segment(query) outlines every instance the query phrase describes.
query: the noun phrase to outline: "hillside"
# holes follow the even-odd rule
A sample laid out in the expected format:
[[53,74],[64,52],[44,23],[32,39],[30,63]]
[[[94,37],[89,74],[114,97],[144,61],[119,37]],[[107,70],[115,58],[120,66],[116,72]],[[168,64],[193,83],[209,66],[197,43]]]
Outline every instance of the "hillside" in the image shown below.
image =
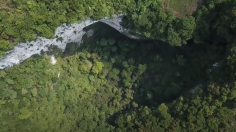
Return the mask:
[[0,71],[0,132],[7,132],[88,132],[223,132],[236,132],[236,82],[235,58],[236,54],[236,0],[210,0],[206,2],[199,0],[181,0],[177,2],[173,0],[129,0],[122,1],[100,0],[96,1],[70,0],[56,0],[52,1],[44,0],[8,0],[0,2],[0,31],[0,54],[4,55],[18,43],[33,40],[39,36],[49,38],[53,37],[54,30],[63,23],[71,23],[91,18],[96,20],[116,14],[125,14],[122,26],[149,39],[132,39],[128,37],[106,24],[98,22],[85,27],[83,32],[93,32],[83,36],[82,42],[67,43],[64,53],[54,45],[51,50],[40,55],[35,55],[18,65]]

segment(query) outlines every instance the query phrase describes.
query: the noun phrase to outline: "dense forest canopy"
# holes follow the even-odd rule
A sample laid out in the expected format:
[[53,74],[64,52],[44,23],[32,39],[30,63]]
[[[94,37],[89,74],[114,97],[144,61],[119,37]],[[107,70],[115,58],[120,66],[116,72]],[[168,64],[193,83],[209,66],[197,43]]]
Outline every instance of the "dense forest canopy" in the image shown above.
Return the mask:
[[[33,131],[38,132],[52,131],[63,132],[74,132],[78,131],[87,132],[201,132],[236,132],[236,67],[236,0],[211,0],[207,1],[197,0],[180,0],[180,4],[171,0],[66,0],[6,0],[0,2],[0,55],[4,55],[9,50],[13,48],[16,43],[35,39],[37,36],[52,37],[56,27],[63,23],[70,23],[89,18],[98,19],[116,14],[125,13],[123,25],[136,33],[152,39],[144,40],[133,40],[124,36],[105,24],[98,23],[90,27],[95,33],[91,38],[87,38],[81,45],[74,43],[68,44],[65,53],[55,49],[57,61],[55,65],[51,65],[49,53],[45,53],[41,56],[37,55],[25,61],[21,64],[4,70],[0,70],[0,132],[29,132]],[[187,4],[191,5],[195,4],[194,8],[190,8]]]
[[[114,1],[110,0],[67,0],[69,1],[61,0],[52,0],[54,1],[46,0],[5,0],[0,2],[0,30],[0,56],[4,55],[18,43],[21,42],[33,40],[38,36],[46,37],[48,38],[53,37],[56,27],[63,23],[72,23],[90,18],[97,20],[107,16],[110,17],[116,14],[127,14],[128,21],[126,25],[134,31],[143,35],[168,42],[170,44],[176,46],[181,46],[182,44],[186,44],[186,41],[192,38],[192,34],[195,27],[195,18],[190,16],[176,18],[173,13],[175,10],[181,12],[179,8],[189,10],[184,3],[187,0],[182,0],[180,7],[176,9],[175,3],[170,3],[174,0],[165,1],[167,0],[119,0]],[[189,5],[196,4],[197,0],[193,0]],[[169,3],[169,5],[164,9],[164,3]]]

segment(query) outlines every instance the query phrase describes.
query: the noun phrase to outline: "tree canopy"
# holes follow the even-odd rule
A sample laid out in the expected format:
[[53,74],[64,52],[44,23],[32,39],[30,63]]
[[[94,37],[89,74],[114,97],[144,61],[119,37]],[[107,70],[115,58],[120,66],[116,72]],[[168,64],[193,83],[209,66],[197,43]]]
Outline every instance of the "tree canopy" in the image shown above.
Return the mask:
[[150,39],[140,40],[135,40],[128,38],[106,25],[92,25],[91,28],[98,29],[94,34],[80,45],[76,43],[68,44],[65,52],[56,56],[57,62],[54,66],[50,62],[50,57],[46,52],[41,56],[34,56],[17,65],[0,71],[0,132],[7,132],[16,131],[29,132],[33,131],[40,132],[50,131],[67,132],[74,132],[78,131],[87,132],[173,132],[217,132],[221,131],[232,132],[236,130],[236,102],[236,58],[236,40],[235,36],[236,26],[236,2],[232,0],[212,0],[207,2],[190,16],[176,17],[173,12],[162,8],[162,1],[156,0],[133,0],[107,1],[103,0],[95,1],[70,0],[66,1],[60,0],[51,1],[45,0],[8,0],[1,3],[0,21],[1,33],[0,45],[1,55],[13,47],[15,42],[34,39],[38,35],[51,37],[56,26],[63,22],[73,22],[90,17],[98,20],[104,16],[122,13],[126,13],[123,24],[134,32],[145,36]]

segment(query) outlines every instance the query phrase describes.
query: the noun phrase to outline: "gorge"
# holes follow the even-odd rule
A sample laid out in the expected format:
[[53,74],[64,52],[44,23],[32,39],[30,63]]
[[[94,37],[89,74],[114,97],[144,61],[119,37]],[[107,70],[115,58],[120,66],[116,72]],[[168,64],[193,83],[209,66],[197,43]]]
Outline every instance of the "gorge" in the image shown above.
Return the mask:
[[33,41],[23,43],[19,43],[14,49],[8,52],[6,56],[2,57],[0,60],[0,69],[3,69],[18,64],[28,58],[32,56],[32,55],[39,54],[43,51],[45,52],[48,51],[50,46],[56,46],[63,51],[65,50],[67,44],[71,42],[81,43],[82,42],[82,38],[84,35],[88,35],[88,37],[90,36],[93,31],[91,30],[86,32],[83,29],[88,26],[95,23],[100,22],[104,23],[112,27],[121,33],[133,39],[139,39],[139,37],[131,34],[129,34],[129,30],[122,27],[121,24],[123,16],[123,14],[119,14],[121,15],[116,15],[115,14],[113,18],[110,18],[106,17],[100,20],[93,20],[89,19],[80,23],[68,24],[63,24],[56,29],[55,34],[53,38],[49,39],[42,37],[37,37],[37,39]]

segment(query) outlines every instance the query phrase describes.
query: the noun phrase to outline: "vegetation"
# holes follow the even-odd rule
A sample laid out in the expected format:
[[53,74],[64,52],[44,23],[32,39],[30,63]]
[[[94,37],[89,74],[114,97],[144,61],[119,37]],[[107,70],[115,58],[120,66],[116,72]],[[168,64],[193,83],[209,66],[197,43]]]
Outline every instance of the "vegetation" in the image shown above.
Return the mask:
[[[119,14],[124,13],[128,14],[129,19],[129,23],[135,27],[134,31],[140,32],[149,38],[151,36],[155,38],[160,39],[173,45],[181,46],[181,45],[191,38],[192,31],[195,26],[193,18],[181,20],[176,20],[172,13],[172,10],[166,10],[164,7],[163,9],[161,1],[155,0],[141,1],[143,0],[131,0],[127,1],[123,0],[116,1],[108,0],[101,0],[97,1],[91,0],[86,0],[86,2],[82,0],[71,0],[67,1],[59,0],[50,1],[44,0],[5,0],[0,2],[0,40],[6,43],[1,43],[0,52],[0,56],[4,55],[8,51],[14,47],[14,45],[20,42],[28,41],[36,39],[37,36],[47,37],[48,38],[53,37],[54,31],[56,27],[63,23],[73,23],[79,20],[84,20],[88,18],[96,19],[100,19],[106,16],[110,17],[115,14]],[[155,25],[152,25],[153,22],[159,22]],[[174,28],[177,24],[179,28]],[[184,25],[189,22],[191,24]],[[154,31],[160,31],[155,33]],[[184,32],[180,34],[178,32]],[[158,16],[157,18],[154,16]]]
[[[236,31],[236,2],[232,0],[210,0],[200,9],[194,12],[192,16],[176,17],[170,12],[162,8],[160,1],[151,0],[147,1],[135,0],[137,1],[123,1],[119,2],[99,1],[101,5],[94,1],[87,1],[87,4],[81,7],[85,12],[81,16],[91,16],[96,19],[102,17],[107,10],[101,6],[111,5],[111,9],[107,14],[120,13],[113,9],[118,9],[127,13],[124,24],[137,32],[154,39],[150,40],[132,40],[114,32],[109,29],[108,35],[102,35],[96,32],[94,33],[96,37],[88,39],[80,46],[75,43],[68,47],[66,52],[57,54],[57,62],[54,66],[50,62],[50,58],[46,53],[42,56],[35,56],[16,66],[0,71],[0,132],[16,131],[29,132],[33,131],[38,132],[52,131],[65,132],[74,132],[78,131],[87,132],[120,132],[124,131],[131,132],[217,132],[232,132],[236,130],[236,86],[235,51],[236,41],[235,37]],[[49,28],[52,23],[42,15],[37,14],[35,20],[29,17],[26,11],[35,10],[42,10],[45,5],[45,12],[60,11],[57,7],[61,6],[62,11],[66,10],[63,20],[58,22],[71,22],[81,18],[77,16],[80,10],[76,10],[78,5],[69,3],[73,1],[60,1],[54,2],[30,0],[26,1],[9,0],[1,3],[1,9],[17,17],[26,16],[24,20],[35,23],[34,29],[27,29],[28,36],[37,33],[50,37],[54,27]],[[2,39],[0,49],[4,52],[13,47],[11,41],[16,42],[13,35],[5,34],[5,29],[1,35]],[[6,18],[19,23],[24,21],[18,21],[5,14]],[[14,13],[23,13],[18,16]],[[155,39],[165,40],[163,42]]]
[[131,29],[132,29],[136,32],[144,35],[144,36],[156,39],[161,40],[168,43],[173,46],[180,46],[186,44],[188,39],[189,41],[192,37],[193,32],[195,28],[195,18],[191,16],[187,17],[179,18],[175,18],[172,12],[167,11],[162,8],[162,4],[158,1],[143,1],[139,0],[136,5],[136,6],[132,8],[128,8],[127,13],[128,11],[126,18],[126,26]]
[[[89,0],[84,1],[82,0],[68,0],[70,1],[58,0],[51,1],[45,0],[4,0],[0,2],[0,37],[1,43],[0,52],[0,56],[3,55],[16,44],[19,42],[34,40],[37,36],[41,36],[49,38],[53,37],[54,31],[56,27],[63,23],[72,23],[89,18],[100,19],[106,16],[111,16],[115,14],[119,14],[125,11],[125,8],[132,4],[133,0],[129,2],[125,1],[100,0],[99,1]],[[2,43],[3,40],[6,43]]]
[[205,3],[205,0],[180,0],[176,1],[172,0],[162,0],[162,5],[164,9],[172,11],[175,16],[178,17],[191,16],[194,11],[195,11]]

